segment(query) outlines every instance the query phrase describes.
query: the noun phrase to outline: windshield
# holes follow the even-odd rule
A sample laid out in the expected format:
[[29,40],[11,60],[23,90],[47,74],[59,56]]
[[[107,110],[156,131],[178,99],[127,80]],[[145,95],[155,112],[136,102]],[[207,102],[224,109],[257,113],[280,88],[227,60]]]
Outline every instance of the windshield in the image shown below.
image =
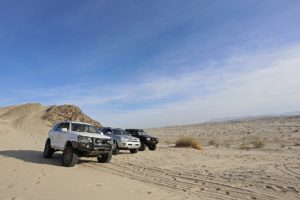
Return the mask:
[[83,124],[77,123],[72,123],[72,131],[79,132],[84,132],[93,133],[97,133],[97,129],[94,127],[96,126]]
[[139,131],[138,134],[140,135],[149,136],[149,133],[143,131]]
[[113,134],[116,135],[130,135],[127,131],[120,129],[113,129]]

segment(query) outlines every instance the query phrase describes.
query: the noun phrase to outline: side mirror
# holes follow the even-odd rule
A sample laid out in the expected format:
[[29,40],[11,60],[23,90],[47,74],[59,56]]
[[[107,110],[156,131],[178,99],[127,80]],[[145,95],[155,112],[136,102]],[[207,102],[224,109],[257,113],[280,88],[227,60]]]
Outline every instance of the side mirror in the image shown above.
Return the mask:
[[64,132],[68,132],[68,129],[66,128],[62,128],[61,131]]

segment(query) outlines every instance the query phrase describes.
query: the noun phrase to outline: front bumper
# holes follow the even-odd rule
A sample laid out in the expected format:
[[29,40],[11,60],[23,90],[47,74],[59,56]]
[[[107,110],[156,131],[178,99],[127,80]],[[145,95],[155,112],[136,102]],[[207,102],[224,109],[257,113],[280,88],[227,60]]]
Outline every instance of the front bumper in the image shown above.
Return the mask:
[[150,146],[155,145],[159,143],[159,139],[153,139],[149,140],[144,140],[144,144],[148,146]]
[[132,142],[128,141],[130,142],[118,142],[118,148],[121,149],[135,149],[140,148],[141,144],[140,142]]
[[76,150],[78,155],[80,156],[87,157],[95,157],[100,155],[104,153],[108,153],[108,152],[112,151],[112,145],[101,145],[97,146],[91,143],[83,144],[85,143],[78,143],[78,146]]
[[83,151],[111,151],[112,149],[112,145],[105,144],[101,145],[95,145],[91,143],[78,143],[77,149]]
[[112,151],[112,145],[110,144],[100,144],[86,143],[72,142],[72,145],[75,150],[77,154],[77,155],[87,157],[92,157],[97,156],[103,153],[106,153]]

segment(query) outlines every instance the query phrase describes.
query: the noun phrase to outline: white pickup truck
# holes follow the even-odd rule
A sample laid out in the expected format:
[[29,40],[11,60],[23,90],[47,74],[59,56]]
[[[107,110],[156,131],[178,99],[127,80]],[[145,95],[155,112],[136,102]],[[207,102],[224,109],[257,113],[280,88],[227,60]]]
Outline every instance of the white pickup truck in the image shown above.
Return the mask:
[[112,140],[107,136],[98,133],[96,127],[90,124],[79,122],[66,121],[55,124],[48,134],[45,144],[43,155],[44,158],[50,158],[55,151],[63,151],[63,153],[61,161],[63,166],[70,167],[74,166],[78,161],[78,157],[97,157],[98,162],[103,163],[109,162],[112,157]]

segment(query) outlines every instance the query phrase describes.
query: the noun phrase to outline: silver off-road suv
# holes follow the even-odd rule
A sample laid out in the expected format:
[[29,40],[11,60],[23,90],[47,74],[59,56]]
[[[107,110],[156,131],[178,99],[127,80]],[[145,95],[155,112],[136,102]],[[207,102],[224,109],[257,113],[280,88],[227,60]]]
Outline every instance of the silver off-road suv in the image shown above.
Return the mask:
[[74,166],[78,161],[78,157],[97,157],[98,162],[102,163],[106,163],[110,161],[112,157],[112,141],[109,137],[102,134],[99,134],[96,127],[90,124],[79,122],[64,121],[56,124],[49,132],[46,141],[43,156],[45,158],[50,158],[55,151],[63,151],[63,153],[61,161],[63,166],[70,167]]
[[113,155],[117,155],[118,154],[120,150],[130,150],[130,153],[137,153],[141,145],[139,138],[133,137],[126,131],[120,128],[102,127],[104,128],[99,129],[100,132],[110,137],[113,141],[114,146],[113,149]]

